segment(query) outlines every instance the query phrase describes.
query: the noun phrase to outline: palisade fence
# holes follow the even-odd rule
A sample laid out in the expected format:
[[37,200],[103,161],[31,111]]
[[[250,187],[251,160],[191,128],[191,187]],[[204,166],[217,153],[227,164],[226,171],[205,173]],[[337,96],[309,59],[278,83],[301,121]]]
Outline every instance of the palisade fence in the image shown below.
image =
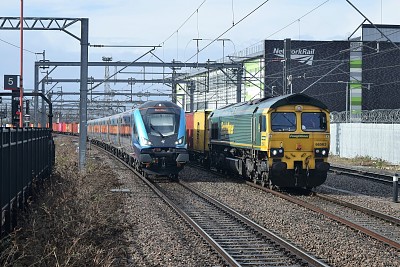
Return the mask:
[[32,194],[33,185],[41,184],[44,179],[49,177],[55,161],[55,150],[54,143],[52,138],[51,129],[41,128],[8,128],[0,127],[0,173],[1,177],[0,184],[0,192],[1,208],[2,208],[0,229],[1,236],[8,234],[17,224],[17,216],[27,204],[27,200]]
[[335,112],[331,112],[331,135],[330,139],[331,143],[330,153],[341,157],[352,158],[359,156],[364,157],[369,157],[372,159],[384,160],[392,164],[400,164],[400,109],[394,110],[381,110],[363,111],[358,114],[351,114],[344,112],[339,113]]

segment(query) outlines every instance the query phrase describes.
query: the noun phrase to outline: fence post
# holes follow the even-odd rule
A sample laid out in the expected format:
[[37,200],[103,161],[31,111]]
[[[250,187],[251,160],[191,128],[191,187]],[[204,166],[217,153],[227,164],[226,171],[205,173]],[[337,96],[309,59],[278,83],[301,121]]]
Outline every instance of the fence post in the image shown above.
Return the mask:
[[393,179],[393,202],[398,202],[398,174],[396,174],[398,173],[394,174]]

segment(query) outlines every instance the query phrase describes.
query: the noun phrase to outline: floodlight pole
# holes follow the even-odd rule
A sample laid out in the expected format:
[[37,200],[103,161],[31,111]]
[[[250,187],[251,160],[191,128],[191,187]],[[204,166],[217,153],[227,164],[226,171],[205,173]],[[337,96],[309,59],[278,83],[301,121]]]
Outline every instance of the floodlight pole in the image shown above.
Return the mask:
[[88,49],[89,45],[88,36],[88,29],[89,25],[87,17],[86,19],[81,19],[81,37],[80,41],[81,45],[81,66],[80,81],[81,79],[80,88],[80,111],[79,140],[79,170],[83,171],[85,166],[86,160],[86,151],[87,129],[87,104],[88,82]]
[[19,112],[19,127],[22,128],[23,126],[23,115],[24,117],[23,110],[23,30],[24,26],[23,7],[23,0],[21,0],[20,13],[20,95],[19,104],[20,108]]

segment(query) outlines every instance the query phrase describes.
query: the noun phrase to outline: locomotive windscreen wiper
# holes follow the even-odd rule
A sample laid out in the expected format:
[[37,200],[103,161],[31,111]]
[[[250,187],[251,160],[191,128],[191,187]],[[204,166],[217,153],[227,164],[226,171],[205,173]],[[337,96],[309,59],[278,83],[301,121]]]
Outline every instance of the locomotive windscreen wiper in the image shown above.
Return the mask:
[[164,136],[159,130],[155,129],[155,128],[150,122],[150,125],[151,129],[152,129],[157,133],[163,138],[164,138]]

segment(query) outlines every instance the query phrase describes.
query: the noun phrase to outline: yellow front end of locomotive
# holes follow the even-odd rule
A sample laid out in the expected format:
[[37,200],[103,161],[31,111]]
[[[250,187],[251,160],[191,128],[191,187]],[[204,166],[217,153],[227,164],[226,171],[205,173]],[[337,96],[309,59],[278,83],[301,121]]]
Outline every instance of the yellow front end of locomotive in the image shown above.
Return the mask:
[[[326,163],[329,152],[330,139],[329,112],[312,106],[302,105],[295,106],[285,106],[274,109],[268,109],[265,113],[268,119],[269,124],[266,128],[267,130],[264,139],[262,135],[262,150],[268,151],[268,157],[271,159],[270,164],[271,167],[274,159],[286,162],[288,169],[294,169],[294,162],[301,161],[304,169],[308,168],[315,169],[315,159],[321,159]],[[306,121],[308,118],[309,122]]]

